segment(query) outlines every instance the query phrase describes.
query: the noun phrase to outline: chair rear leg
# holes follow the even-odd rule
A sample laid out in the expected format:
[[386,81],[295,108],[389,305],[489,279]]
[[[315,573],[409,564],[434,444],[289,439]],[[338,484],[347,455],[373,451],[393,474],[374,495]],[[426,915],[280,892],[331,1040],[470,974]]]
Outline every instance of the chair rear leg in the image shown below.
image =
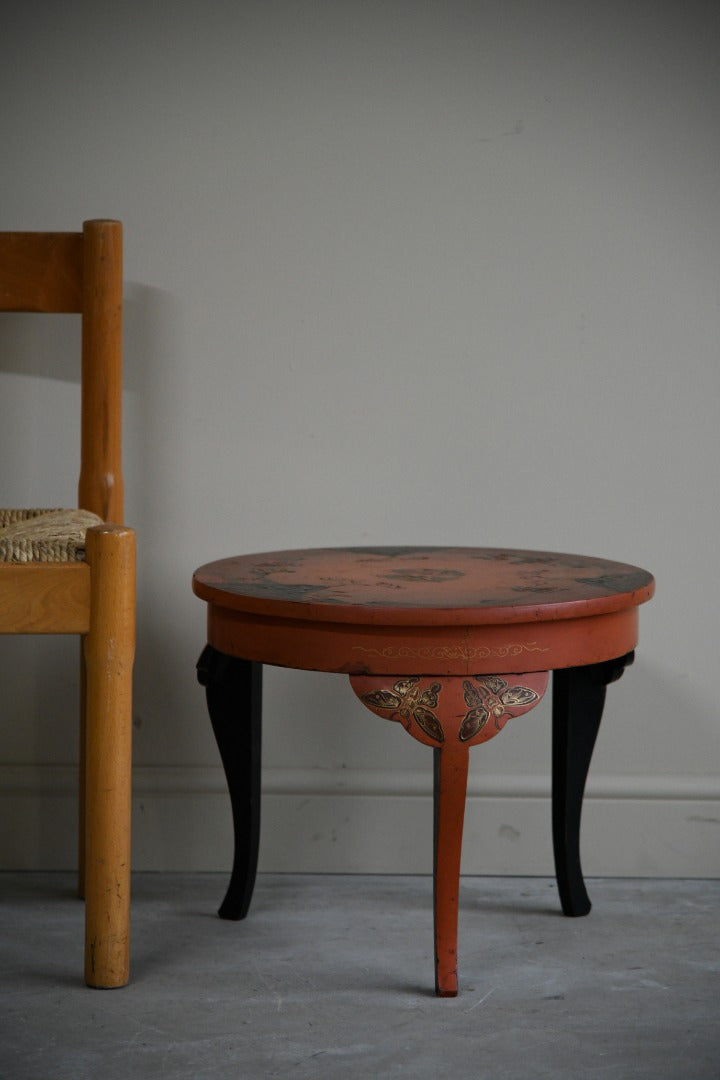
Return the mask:
[[79,682],[79,767],[78,790],[78,872],[77,885],[79,898],[84,900],[85,892],[85,854],[86,800],[86,689],[87,675],[84,654],[84,640],[81,640],[80,647]]
[[90,629],[83,642],[86,668],[85,865],[85,979],[89,986],[111,988],[125,985],[129,978],[130,855],[132,703],[132,675],[135,641],[135,533],[126,527],[106,525],[89,530],[87,537],[87,560],[91,567],[92,589]]

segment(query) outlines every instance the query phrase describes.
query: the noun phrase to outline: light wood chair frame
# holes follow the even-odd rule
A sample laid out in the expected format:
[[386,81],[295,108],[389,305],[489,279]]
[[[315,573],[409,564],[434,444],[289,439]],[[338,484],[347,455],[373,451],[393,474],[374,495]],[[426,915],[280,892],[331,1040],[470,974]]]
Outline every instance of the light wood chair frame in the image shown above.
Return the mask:
[[79,313],[82,321],[81,422],[81,461],[78,506],[99,515],[106,524],[88,529],[84,562],[0,564],[0,634],[60,633],[82,635],[79,830],[79,891],[85,898],[85,978],[88,986],[109,988],[125,985],[129,977],[132,673],[135,645],[135,533],[123,523],[123,483],[121,461],[122,332],[122,224],[114,220],[91,220],[78,232],[0,232],[0,311]]

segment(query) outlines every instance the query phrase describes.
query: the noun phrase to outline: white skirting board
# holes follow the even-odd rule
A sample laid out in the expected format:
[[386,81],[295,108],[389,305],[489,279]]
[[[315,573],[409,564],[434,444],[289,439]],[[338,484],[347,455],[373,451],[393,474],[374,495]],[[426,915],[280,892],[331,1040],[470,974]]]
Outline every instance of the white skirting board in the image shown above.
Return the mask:
[[[430,873],[432,866],[432,771],[383,772],[300,770],[267,770],[263,782],[260,870],[272,872],[377,873]],[[720,877],[720,781],[717,777],[597,776],[589,776],[582,827],[582,861],[586,876]],[[233,857],[229,801],[221,768],[137,767],[134,772],[133,821],[133,867],[137,870],[176,871],[228,871]],[[549,875],[553,873],[549,776],[471,776],[465,822],[462,873],[474,875]],[[76,770],[72,766],[0,766],[0,869],[31,870],[73,868],[76,856]]]

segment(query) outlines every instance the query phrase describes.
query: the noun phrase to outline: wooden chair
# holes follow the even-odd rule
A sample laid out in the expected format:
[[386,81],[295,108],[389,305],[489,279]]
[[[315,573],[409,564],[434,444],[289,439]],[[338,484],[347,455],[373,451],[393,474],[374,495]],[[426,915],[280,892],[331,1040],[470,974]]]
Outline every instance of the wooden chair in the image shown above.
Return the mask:
[[123,493],[121,447],[122,225],[116,221],[86,221],[81,232],[0,232],[0,311],[80,313],[82,321],[81,466],[79,484],[79,511],[0,510],[0,633],[73,633],[82,635],[80,790],[80,892],[85,898],[85,978],[90,987],[124,986],[129,976],[131,705],[135,626],[135,533],[123,525]]

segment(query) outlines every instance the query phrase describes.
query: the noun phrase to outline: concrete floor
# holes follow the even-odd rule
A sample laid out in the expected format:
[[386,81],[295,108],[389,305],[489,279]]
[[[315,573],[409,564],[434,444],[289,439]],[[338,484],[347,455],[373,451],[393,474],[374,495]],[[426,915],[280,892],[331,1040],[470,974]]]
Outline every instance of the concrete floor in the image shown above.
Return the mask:
[[546,879],[463,879],[460,927],[460,997],[441,1001],[432,995],[432,883],[420,877],[260,876],[250,917],[243,923],[227,923],[213,916],[226,879],[216,875],[142,874],[134,878],[132,984],[119,991],[90,991],[81,984],[83,905],[73,897],[69,874],[0,874],[1,953],[0,1014],[0,1076],[5,1080],[141,1080],[145,1078],[254,1080],[258,1078],[456,1078],[624,1080],[719,1080],[720,1072],[720,881],[590,881],[594,910],[587,918],[572,920],[560,916],[554,883]]

